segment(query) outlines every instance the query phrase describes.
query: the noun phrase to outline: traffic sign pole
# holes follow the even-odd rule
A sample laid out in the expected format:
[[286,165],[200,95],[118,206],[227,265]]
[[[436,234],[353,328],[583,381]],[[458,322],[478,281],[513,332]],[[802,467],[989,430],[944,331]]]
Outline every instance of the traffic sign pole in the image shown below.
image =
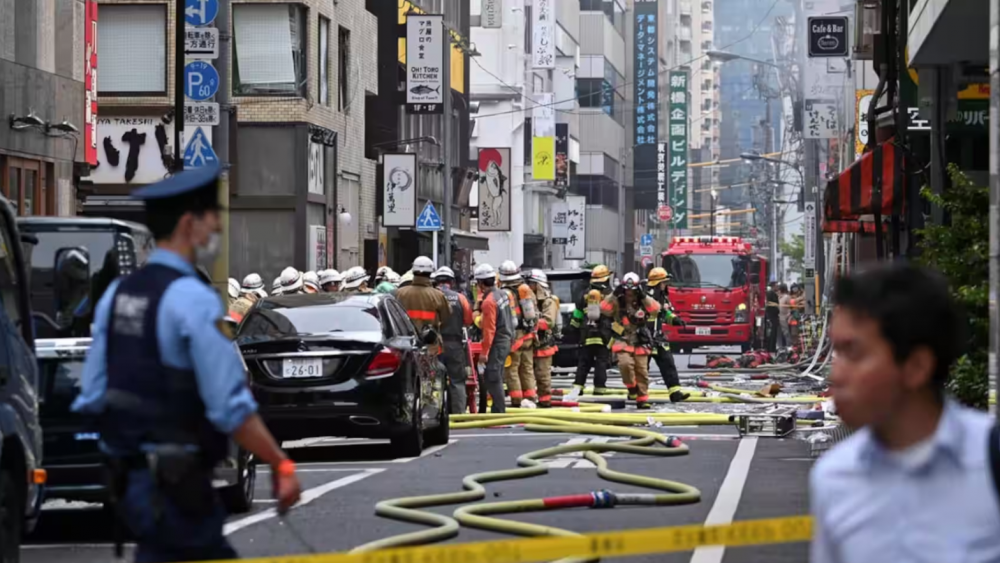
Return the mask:
[[174,172],[183,170],[183,149],[181,141],[184,127],[184,120],[185,60],[184,56],[185,42],[185,24],[186,18],[185,14],[186,4],[185,0],[175,0],[175,48],[174,57],[175,61],[174,108]]

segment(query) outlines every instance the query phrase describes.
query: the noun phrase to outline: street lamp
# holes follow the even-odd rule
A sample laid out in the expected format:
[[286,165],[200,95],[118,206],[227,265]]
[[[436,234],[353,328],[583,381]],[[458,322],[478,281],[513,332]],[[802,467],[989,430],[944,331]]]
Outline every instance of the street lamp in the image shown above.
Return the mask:
[[714,237],[715,233],[715,203],[718,196],[718,192],[713,188],[710,192],[710,235]]

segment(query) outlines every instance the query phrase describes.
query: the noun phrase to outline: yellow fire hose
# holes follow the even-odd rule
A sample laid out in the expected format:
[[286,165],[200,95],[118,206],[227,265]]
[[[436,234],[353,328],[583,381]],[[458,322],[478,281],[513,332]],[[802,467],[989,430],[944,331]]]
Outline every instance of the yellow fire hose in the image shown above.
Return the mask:
[[[705,389],[684,388],[685,392],[694,394],[683,402],[688,403],[739,403],[744,402],[732,397],[718,396],[709,397],[700,395]],[[825,398],[817,396],[792,396],[779,398],[755,397],[760,402],[793,403],[808,404],[825,401]],[[600,395],[593,395],[593,388],[587,387],[579,400],[585,400],[591,397],[619,397],[627,395],[627,390],[623,389],[612,388]],[[738,394],[751,393],[751,391],[716,387],[711,385],[710,389],[720,392]],[[649,396],[653,398],[669,397],[669,391],[660,389],[648,390]]]
[[[678,482],[610,470],[600,452],[618,452],[666,457],[688,454],[688,447],[677,440],[649,430],[619,426],[646,423],[646,416],[595,414],[557,410],[537,411],[512,408],[508,414],[454,415],[452,428],[482,428],[523,423],[525,430],[536,432],[557,432],[635,438],[626,442],[561,445],[527,453],[516,458],[519,468],[485,472],[466,476],[463,480],[464,491],[384,500],[376,504],[376,514],[390,519],[426,525],[433,528],[385,538],[356,547],[352,552],[366,552],[393,547],[428,544],[457,536],[461,525],[502,533],[525,536],[570,536],[578,534],[569,530],[496,518],[495,515],[555,510],[574,507],[609,508],[618,505],[664,506],[697,503],[701,497],[699,489]],[[599,476],[606,480],[655,490],[659,493],[618,493],[603,491],[549,498],[472,504],[486,497],[485,483],[527,478],[547,474],[548,469],[540,459],[582,451],[586,460],[595,464]],[[653,415],[667,423],[682,424],[703,423],[724,424],[725,415],[667,415]],[[462,503],[450,517],[418,509]],[[588,559],[566,558],[563,563],[589,561]]]

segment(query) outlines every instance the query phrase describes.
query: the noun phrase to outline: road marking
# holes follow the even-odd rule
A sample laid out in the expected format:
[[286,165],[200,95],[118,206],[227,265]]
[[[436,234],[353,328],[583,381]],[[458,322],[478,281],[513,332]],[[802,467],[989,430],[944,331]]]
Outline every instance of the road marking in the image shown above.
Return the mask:
[[[387,460],[369,460],[347,461],[313,462],[299,463],[298,466],[303,467],[311,465],[329,465],[333,466],[356,465],[371,465],[408,463],[435,454],[458,441],[452,438],[447,444],[435,446],[423,450],[420,456],[414,457],[399,458]],[[349,470],[360,471],[365,469],[358,469],[352,468]]]
[[[106,543],[89,543],[75,544],[71,543],[53,544],[23,544],[19,547],[23,550],[30,549],[92,549],[96,548],[107,549],[114,545],[110,542]],[[137,545],[134,543],[124,543],[122,547],[129,548],[133,548]]]
[[[312,502],[332,491],[344,487],[385,471],[385,468],[371,468],[349,476],[341,478],[323,485],[305,490],[301,494],[300,500],[293,509],[299,508]],[[261,512],[225,524],[223,534],[228,535],[257,523],[271,519],[278,516],[276,509],[270,508]]]
[[[336,472],[352,472],[367,471],[367,468],[355,468],[333,467],[328,468],[308,467],[303,468],[304,464],[300,464],[296,469],[296,473],[313,473]],[[259,468],[257,473],[270,473],[270,468]]]
[[[757,437],[747,437],[740,441],[738,448],[710,512],[705,522],[706,525],[712,525],[729,524],[733,521],[745,484],[757,443]],[[692,555],[691,563],[721,563],[726,547],[713,546],[697,548]]]

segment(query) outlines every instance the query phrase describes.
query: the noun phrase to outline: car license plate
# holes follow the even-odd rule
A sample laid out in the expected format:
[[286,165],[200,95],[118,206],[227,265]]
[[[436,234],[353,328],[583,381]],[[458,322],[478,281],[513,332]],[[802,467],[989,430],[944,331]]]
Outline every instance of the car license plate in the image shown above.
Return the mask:
[[707,327],[696,327],[695,330],[695,334],[698,336],[710,336],[711,334],[711,328]]
[[298,378],[321,377],[323,374],[323,364],[322,359],[311,359],[287,358],[283,360],[282,369],[282,378]]

